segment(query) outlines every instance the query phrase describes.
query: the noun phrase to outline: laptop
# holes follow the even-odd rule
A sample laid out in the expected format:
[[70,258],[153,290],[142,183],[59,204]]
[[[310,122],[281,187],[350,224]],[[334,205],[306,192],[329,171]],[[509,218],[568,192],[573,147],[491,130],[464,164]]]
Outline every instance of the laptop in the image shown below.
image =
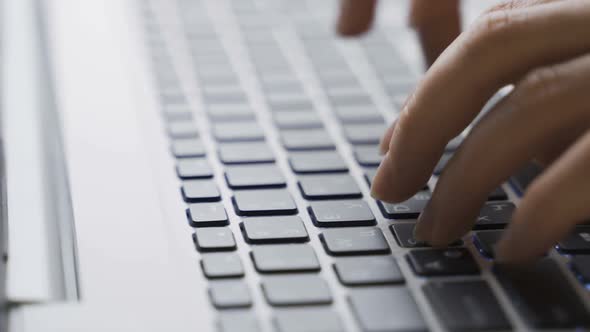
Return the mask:
[[[2,261],[0,265],[1,331],[43,332],[84,331],[318,332],[359,331],[577,331],[590,329],[590,226],[581,225],[536,263],[517,267],[494,264],[494,246],[528,182],[540,171],[528,168],[491,192],[471,232],[445,248],[432,248],[413,239],[412,229],[445,163],[461,143],[463,135],[451,141],[427,186],[408,201],[397,204],[378,202],[369,195],[370,184],[381,158],[377,152],[378,140],[423,72],[417,39],[405,25],[406,1],[382,1],[374,30],[359,39],[340,39],[332,32],[337,0],[126,0],[122,1],[2,0],[2,76]],[[468,14],[481,3],[466,2]],[[509,87],[493,98],[490,104],[507,93]]]

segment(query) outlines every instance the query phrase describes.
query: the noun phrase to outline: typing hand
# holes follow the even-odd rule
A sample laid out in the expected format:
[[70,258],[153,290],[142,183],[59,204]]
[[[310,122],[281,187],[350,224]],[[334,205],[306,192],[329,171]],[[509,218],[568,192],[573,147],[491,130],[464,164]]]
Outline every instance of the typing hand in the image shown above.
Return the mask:
[[[448,141],[459,134],[477,115],[486,101],[502,86],[514,84],[513,92],[482,117],[450,161],[440,177],[429,204],[421,215],[415,231],[416,238],[437,245],[445,245],[470,230],[481,206],[490,192],[526,163],[534,159],[546,166],[544,173],[530,185],[497,247],[496,258],[506,261],[523,261],[542,255],[577,224],[590,218],[590,42],[590,0],[530,0],[509,2],[489,10],[464,32],[439,56],[407,102],[400,116],[387,132],[381,146],[384,157],[373,183],[372,193],[376,198],[390,202],[401,202],[416,193],[428,180]],[[358,9],[361,17],[371,16]],[[349,20],[353,13],[341,15]],[[357,28],[362,25],[356,20],[353,26]]]

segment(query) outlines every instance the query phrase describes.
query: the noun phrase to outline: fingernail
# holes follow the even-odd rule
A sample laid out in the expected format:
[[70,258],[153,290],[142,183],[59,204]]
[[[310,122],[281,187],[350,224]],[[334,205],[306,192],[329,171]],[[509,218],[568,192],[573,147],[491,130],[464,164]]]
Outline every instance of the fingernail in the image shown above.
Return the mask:
[[389,191],[392,189],[390,185],[392,183],[390,178],[391,174],[391,161],[389,157],[388,153],[386,153],[377,170],[373,179],[371,186],[371,196],[376,199],[381,200],[386,200],[389,195]]

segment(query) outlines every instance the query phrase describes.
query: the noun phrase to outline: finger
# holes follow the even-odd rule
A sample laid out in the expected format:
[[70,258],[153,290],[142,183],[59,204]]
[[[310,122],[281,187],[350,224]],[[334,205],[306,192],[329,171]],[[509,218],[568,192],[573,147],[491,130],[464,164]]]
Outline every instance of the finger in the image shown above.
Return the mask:
[[417,33],[427,65],[430,66],[448,45],[460,34],[461,29],[460,0],[440,0],[436,1],[426,0],[413,0],[410,12],[410,23]]
[[524,164],[556,142],[567,142],[575,139],[588,129],[590,114],[587,106],[590,100],[585,89],[590,83],[590,54],[560,64],[534,70],[517,84],[513,92],[480,120],[455,154],[441,175],[425,213],[420,217],[415,233],[418,238],[429,242],[434,245],[446,244],[461,236],[470,229],[489,193]]
[[590,161],[590,132],[585,135],[537,179],[533,183],[527,191],[516,212],[511,223],[504,233],[502,238],[498,244],[496,252],[497,259],[502,261],[519,262],[526,261],[542,255],[556,243],[567,235],[575,225],[590,217],[590,206],[588,202],[590,191],[589,169]]
[[373,21],[376,4],[377,0],[341,0],[341,5],[339,17],[337,23],[337,30],[339,34],[346,36],[354,36],[368,31]]
[[529,8],[495,12],[483,17],[476,26],[460,36],[441,56],[431,68],[416,90],[414,96],[401,113],[391,139],[389,153],[378,170],[373,187],[375,197],[387,201],[403,201],[412,195],[427,182],[448,141],[459,134],[474,118],[486,102],[500,87],[515,81],[534,68],[550,63],[555,63],[581,54],[590,49],[590,39],[577,37],[586,33],[590,27],[590,3],[583,1],[566,1],[539,5]]
[[390,141],[392,136],[395,129],[396,120],[394,120],[394,121],[391,125],[386,131],[381,139],[379,149],[379,151],[381,155],[385,155],[387,153],[389,145],[389,141]]

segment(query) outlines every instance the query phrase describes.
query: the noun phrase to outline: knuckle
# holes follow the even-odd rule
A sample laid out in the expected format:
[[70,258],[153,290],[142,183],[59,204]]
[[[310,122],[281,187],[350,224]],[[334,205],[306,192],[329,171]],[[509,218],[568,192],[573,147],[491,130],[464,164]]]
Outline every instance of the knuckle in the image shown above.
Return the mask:
[[533,70],[527,74],[517,86],[519,93],[523,95],[524,100],[534,102],[546,102],[559,96],[563,87],[564,75],[558,66],[553,65],[553,66],[542,67]]
[[487,53],[498,49],[499,46],[504,45],[519,27],[523,19],[523,13],[507,10],[497,10],[485,13],[477,19],[475,23],[465,33],[464,47],[467,51],[487,54]]

